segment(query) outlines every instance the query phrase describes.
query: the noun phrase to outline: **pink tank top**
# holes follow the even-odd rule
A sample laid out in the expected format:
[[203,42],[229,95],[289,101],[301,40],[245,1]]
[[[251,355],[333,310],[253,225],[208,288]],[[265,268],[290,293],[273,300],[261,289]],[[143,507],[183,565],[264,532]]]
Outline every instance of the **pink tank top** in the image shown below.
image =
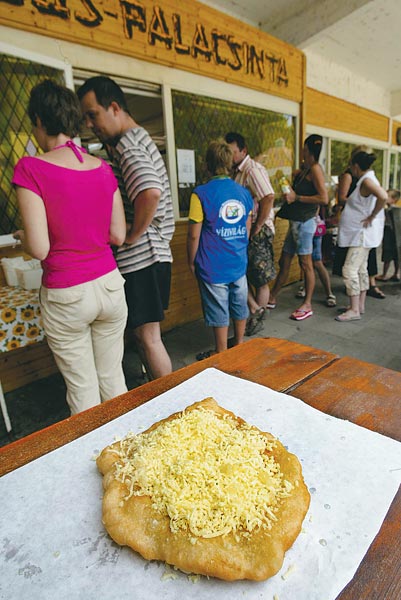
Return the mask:
[[[93,280],[115,269],[116,263],[109,243],[111,218],[114,194],[117,188],[117,182],[110,166],[104,161],[95,169],[81,171],[56,165],[35,157],[23,157],[16,165],[12,182],[37,194],[43,201],[46,212],[50,243],[49,255],[42,262],[43,273],[42,284],[48,288],[66,288]],[[64,146],[70,147],[80,162],[84,162],[81,154],[84,150],[69,140]]]

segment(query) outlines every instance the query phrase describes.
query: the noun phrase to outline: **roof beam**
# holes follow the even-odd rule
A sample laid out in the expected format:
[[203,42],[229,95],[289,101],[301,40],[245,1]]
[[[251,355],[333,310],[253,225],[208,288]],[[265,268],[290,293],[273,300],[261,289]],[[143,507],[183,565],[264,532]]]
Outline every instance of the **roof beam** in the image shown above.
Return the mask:
[[401,120],[401,89],[395,91],[391,93],[391,102],[390,107],[391,117],[396,120]]
[[301,48],[306,41],[317,36],[340,20],[345,18],[349,15],[363,6],[375,0],[334,0],[297,0],[283,9],[272,11],[267,21],[260,23],[260,29],[288,43]]

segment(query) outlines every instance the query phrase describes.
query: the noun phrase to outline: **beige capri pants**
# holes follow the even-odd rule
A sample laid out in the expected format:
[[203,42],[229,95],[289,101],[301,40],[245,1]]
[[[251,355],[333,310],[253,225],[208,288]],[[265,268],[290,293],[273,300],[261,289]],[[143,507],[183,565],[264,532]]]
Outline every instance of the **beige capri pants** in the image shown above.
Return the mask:
[[43,324],[49,346],[54,355],[56,363],[64,378],[67,389],[67,402],[73,415],[127,391],[122,365],[124,349],[124,334],[127,318],[127,309],[124,291],[124,279],[116,268],[111,272],[94,280],[68,288],[56,289],[40,288],[40,301]]
[[347,253],[345,262],[343,266],[342,273],[346,290],[347,296],[355,296],[360,295],[360,293],[369,289],[368,258],[370,248],[360,247],[349,247]]

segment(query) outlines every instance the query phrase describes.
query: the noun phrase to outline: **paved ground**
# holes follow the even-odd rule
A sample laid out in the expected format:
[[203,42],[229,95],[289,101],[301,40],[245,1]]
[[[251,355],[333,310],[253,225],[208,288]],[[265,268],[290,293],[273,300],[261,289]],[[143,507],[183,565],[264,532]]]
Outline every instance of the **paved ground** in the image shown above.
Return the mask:
[[[399,283],[385,283],[381,286],[387,297],[382,300],[367,297],[366,314],[361,320],[348,323],[339,323],[333,319],[338,313],[337,308],[327,308],[324,302],[325,298],[320,283],[317,283],[314,299],[314,316],[302,322],[297,322],[289,319],[289,315],[300,303],[294,297],[299,285],[295,284],[285,287],[279,297],[277,307],[268,314],[257,337],[275,337],[287,339],[336,353],[342,356],[347,355],[401,372],[401,287]],[[0,415],[0,445],[4,445],[13,439],[19,438],[67,417],[69,413],[65,400],[65,388],[61,375],[54,375],[48,378],[5,394],[13,429],[13,437],[8,436]],[[205,327],[201,319],[168,332],[164,337],[165,343],[172,359],[174,371],[195,361],[196,354],[200,351],[211,349],[213,337],[211,331]],[[128,388],[132,389],[144,382],[138,357],[132,349],[128,349],[125,354],[124,365]],[[333,276],[332,281],[333,290],[337,297],[337,307],[345,306],[347,300],[341,278]]]

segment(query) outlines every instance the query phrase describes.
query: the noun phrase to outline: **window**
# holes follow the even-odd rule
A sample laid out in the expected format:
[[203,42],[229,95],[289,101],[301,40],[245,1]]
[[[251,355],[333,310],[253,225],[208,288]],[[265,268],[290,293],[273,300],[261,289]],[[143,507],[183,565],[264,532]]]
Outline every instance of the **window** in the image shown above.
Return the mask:
[[[352,150],[357,144],[333,140],[331,142],[331,158],[330,162],[331,166],[331,175],[338,176],[342,174],[346,169],[348,167]],[[383,182],[384,172],[384,150],[380,148],[371,147],[377,157],[373,165],[375,173],[380,182]]]
[[19,158],[27,154],[36,154],[38,148],[31,132],[32,127],[27,112],[28,101],[31,88],[45,78],[50,78],[65,85],[69,78],[68,67],[63,63],[56,61],[47,62],[41,61],[41,56],[37,61],[31,57],[27,58],[21,55],[20,51],[9,48],[0,44],[0,104],[2,108],[0,112],[0,234],[9,233],[21,227],[15,191],[11,183],[14,167]]
[[389,182],[389,188],[401,190],[401,153],[397,152],[390,152],[390,159]]
[[172,99],[176,150],[182,149],[194,151],[195,157],[195,183],[185,183],[178,181],[179,205],[180,217],[188,216],[190,196],[194,186],[206,182],[209,177],[205,163],[206,151],[210,141],[225,135],[229,131],[240,132],[245,138],[250,155],[264,165],[268,171],[275,191],[279,193],[279,180],[284,174],[290,179],[294,166],[296,131],[296,122],[293,116],[213,98],[172,90]]

